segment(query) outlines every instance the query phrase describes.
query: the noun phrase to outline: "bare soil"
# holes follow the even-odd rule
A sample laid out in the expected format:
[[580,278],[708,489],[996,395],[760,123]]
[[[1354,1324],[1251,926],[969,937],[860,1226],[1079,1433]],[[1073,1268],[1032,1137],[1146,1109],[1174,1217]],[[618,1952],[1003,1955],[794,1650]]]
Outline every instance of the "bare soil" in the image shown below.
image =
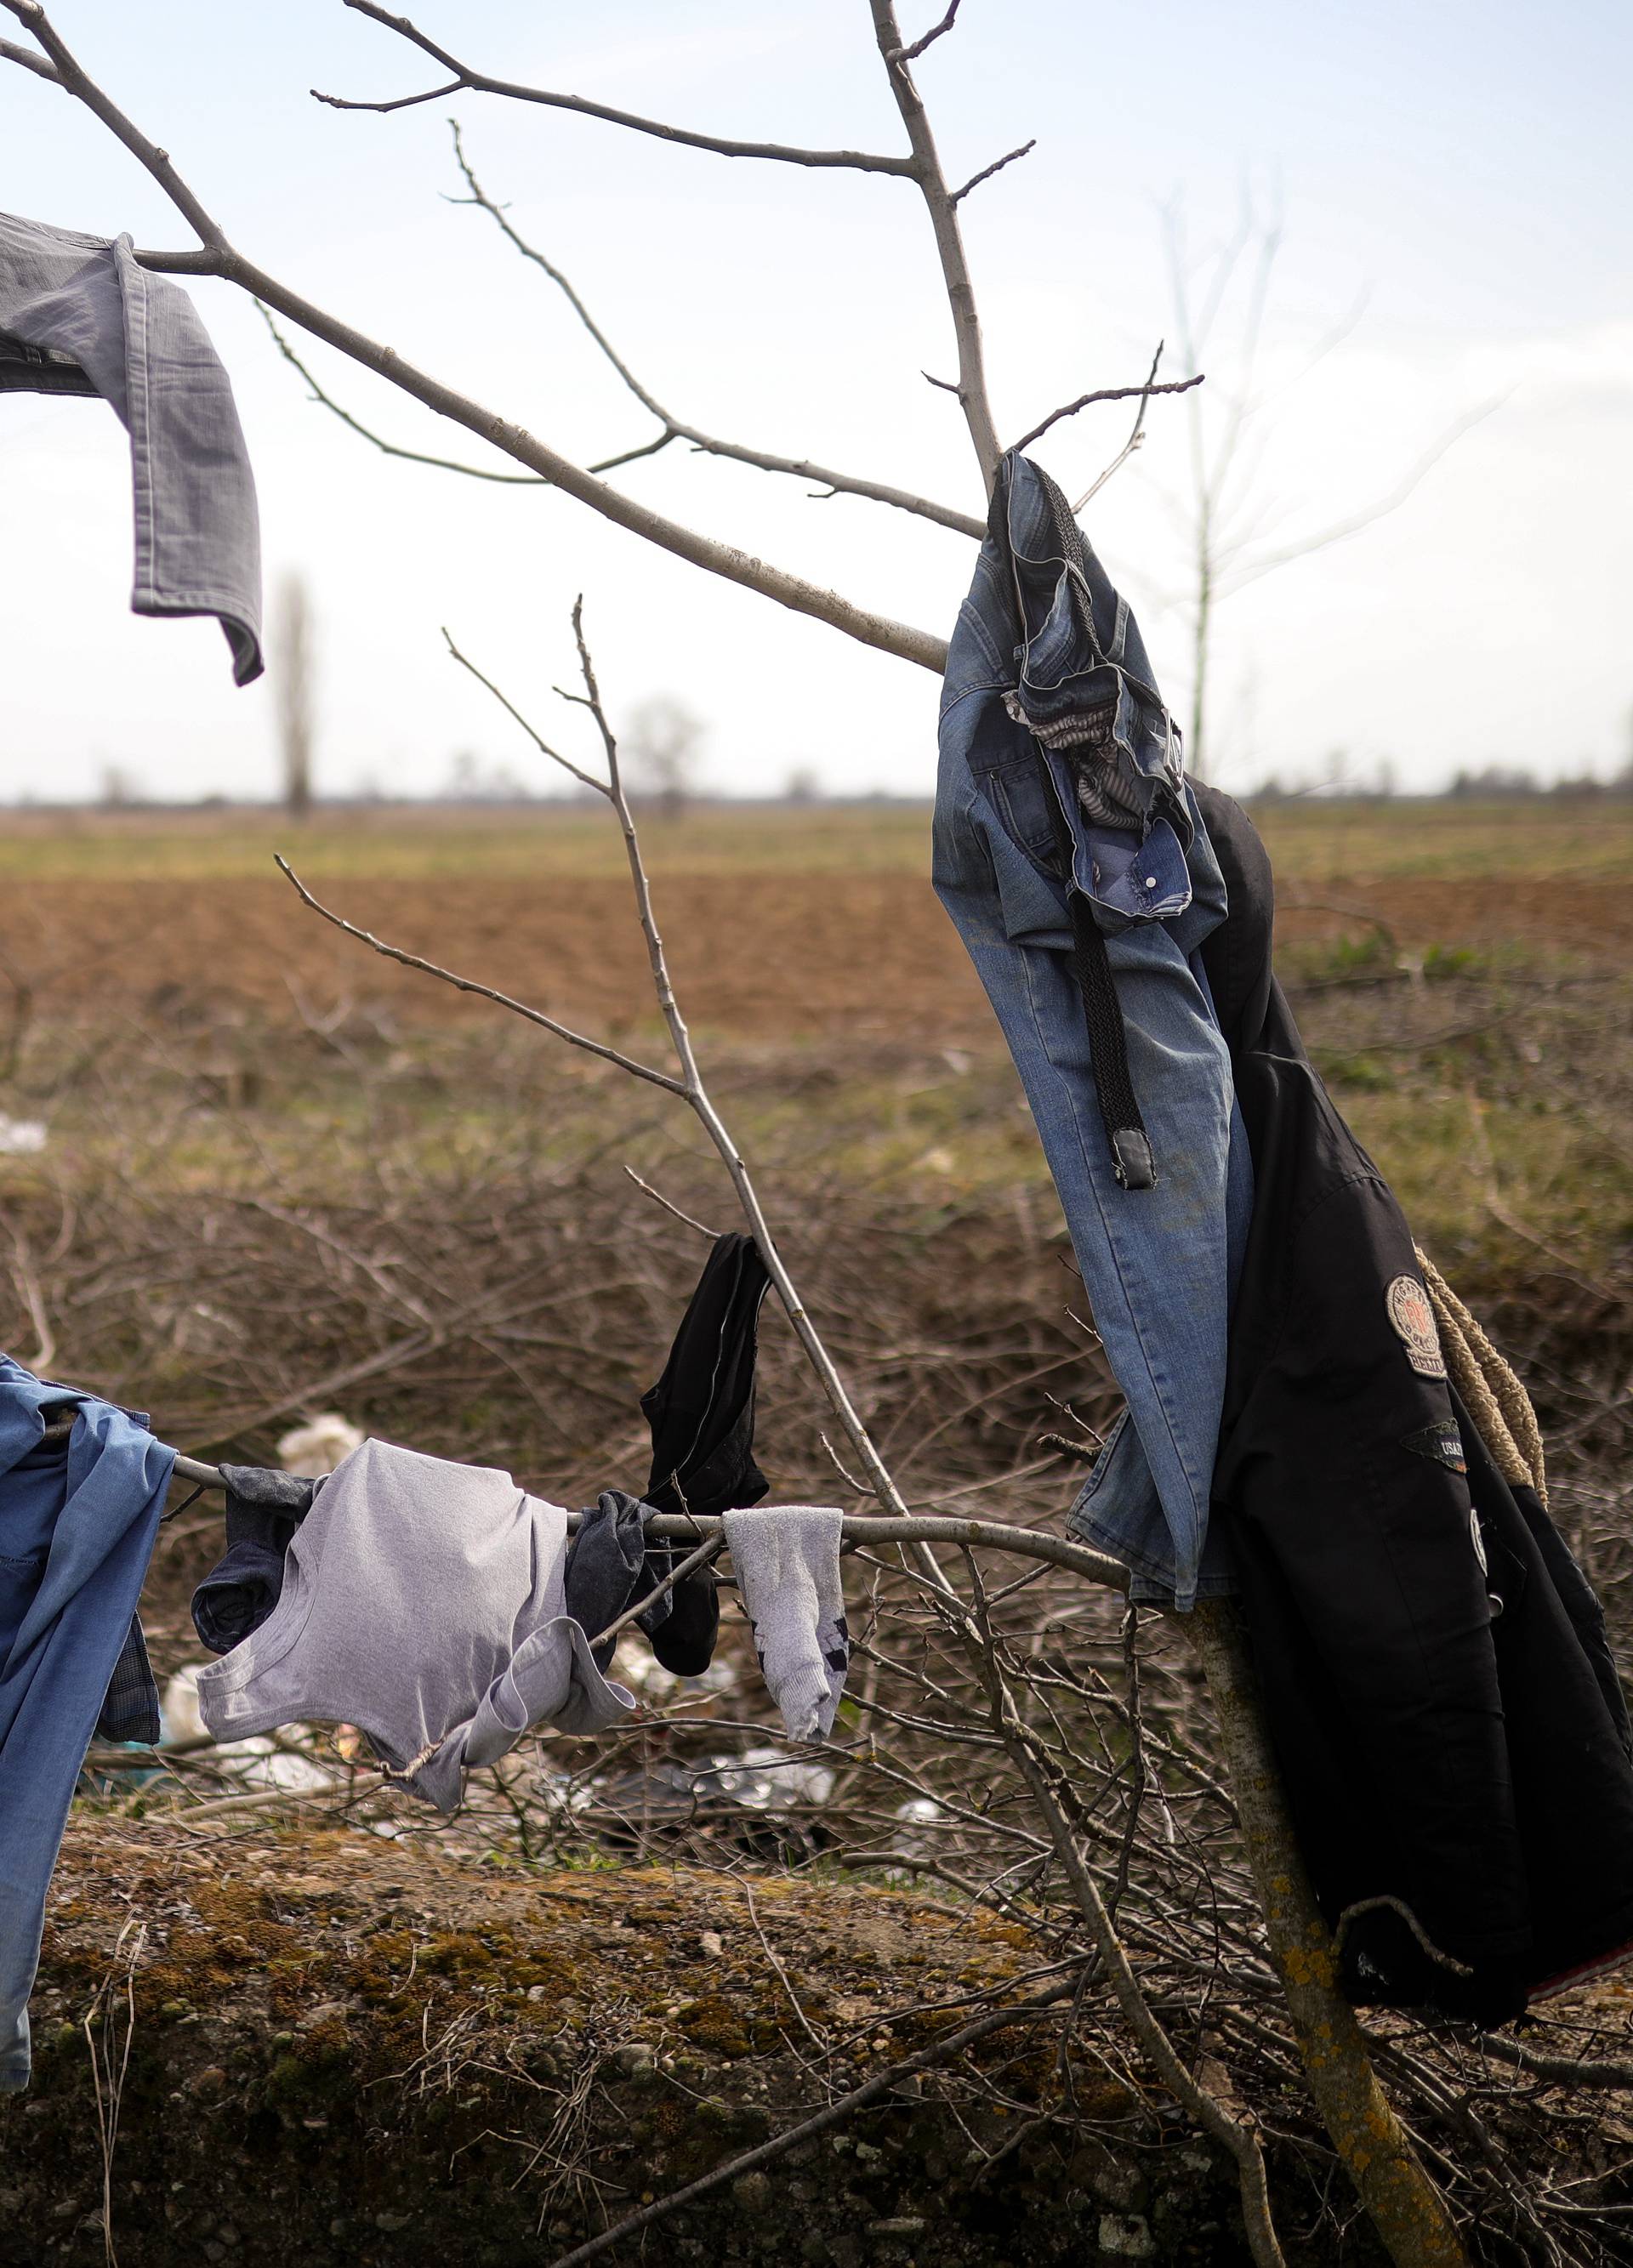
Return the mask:
[[[1025,1932],[985,1915],[887,1889],[648,1868],[517,1877],[365,1833],[228,1830],[82,1815],[71,1828],[54,1889],[35,2012],[37,2073],[30,2095],[0,2102],[0,2263],[119,2260],[130,2268],[175,2262],[499,2264],[552,2257],[647,2199],[706,2173],[920,2051],[1007,1992],[1023,1998]],[[1108,2232],[1167,2262],[1231,2264],[1245,2259],[1233,2180],[1206,2145],[1091,2063],[1060,2065],[1056,2031],[1021,2024],[989,2035],[949,2071],[907,2078],[879,2103],[652,2228],[639,2255],[655,2268],[694,2261],[1029,2268],[1088,2257]],[[1065,2080],[1077,2093],[1075,2132],[1052,2123]],[[106,2154],[102,2137],[118,2085],[119,2132]]]
[[[752,1038],[853,1034],[990,1043],[992,1016],[953,929],[921,876],[791,872],[665,875],[657,887],[659,916],[690,1015],[698,1024]],[[0,912],[0,954],[56,1011],[162,1016],[180,1005],[294,1013],[293,994],[324,1007],[339,999],[368,1000],[416,1022],[486,1012],[456,992],[394,966],[319,921],[280,880],[38,879],[9,879]],[[558,1016],[602,1030],[651,1021],[650,983],[624,880],[458,873],[425,878],[337,880],[321,886],[326,902],[359,926]],[[1514,945],[1623,961],[1633,943],[1633,888],[1626,881],[1496,876],[1452,880],[1363,879],[1289,890],[1280,928],[1286,944],[1384,921],[1403,946],[1480,948]]]

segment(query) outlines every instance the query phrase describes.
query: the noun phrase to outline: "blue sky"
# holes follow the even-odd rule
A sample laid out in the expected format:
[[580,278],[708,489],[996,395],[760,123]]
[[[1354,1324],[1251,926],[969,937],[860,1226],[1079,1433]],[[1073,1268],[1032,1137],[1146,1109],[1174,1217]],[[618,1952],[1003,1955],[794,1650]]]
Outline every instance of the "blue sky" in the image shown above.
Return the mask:
[[[1284,223],[1263,343],[1248,513],[1265,548],[1289,548],[1383,497],[1460,417],[1491,405],[1396,512],[1353,538],[1252,581],[1219,610],[1211,769],[1226,784],[1391,770],[1400,786],[1433,786],[1462,764],[1525,763],[1547,775],[1624,760],[1633,681],[1625,619],[1633,573],[1633,265],[1629,257],[1633,12],[1620,5],[1151,5],[1135,12],[1042,0],[966,0],[958,25],[917,67],[952,177],[1036,135],[1038,147],[964,206],[1001,430],[1011,434],[1088,387],[1136,381],[1172,321],[1160,214],[1177,197],[1197,248],[1229,234],[1245,186]],[[771,449],[824,459],[979,509],[979,482],[954,403],[920,376],[953,364],[926,216],[905,182],[728,160],[475,95],[383,118],[335,114],[307,89],[382,96],[432,84],[409,49],[332,0],[251,11],[193,0],[55,0],[55,20],[87,65],[177,162],[245,250],[299,289],[573,453],[605,454],[650,433],[550,288],[506,248],[485,217],[452,205],[451,113],[487,186],[576,283],[630,362],[680,416]],[[713,784],[753,792],[811,769],[834,791],[928,789],[936,692],[931,678],[666,558],[551,492],[498,489],[383,460],[310,403],[240,296],[207,284],[196,293],[233,376],[260,482],[269,575],[305,574],[321,619],[320,784],[434,792],[461,750],[548,785],[521,738],[442,655],[439,624],[541,717],[569,662],[566,610],[582,588],[605,681],[619,707],[669,691],[706,720]],[[156,792],[261,793],[275,777],[270,689],[233,690],[218,631],[129,616],[129,494],[122,434],[101,404],[0,399],[0,604],[7,628],[0,794],[85,794],[116,762]],[[901,136],[860,0],[614,0],[568,20],[517,0],[425,0],[417,19],[481,66],[727,134],[896,150]],[[946,630],[970,574],[965,539],[856,501],[809,502],[801,485],[672,450],[618,476],[661,509],[914,622]],[[63,225],[177,246],[188,234],[132,160],[50,88],[0,70],[0,205]],[[1094,502],[1088,532],[1136,606],[1170,700],[1187,697],[1186,415],[1156,403],[1143,451]],[[469,454],[469,442],[317,347],[311,358],[337,397],[407,446]],[[1075,495],[1122,441],[1125,413],[1107,407],[1055,430],[1038,453]],[[1238,327],[1226,321],[1206,357],[1217,406],[1240,379]]]

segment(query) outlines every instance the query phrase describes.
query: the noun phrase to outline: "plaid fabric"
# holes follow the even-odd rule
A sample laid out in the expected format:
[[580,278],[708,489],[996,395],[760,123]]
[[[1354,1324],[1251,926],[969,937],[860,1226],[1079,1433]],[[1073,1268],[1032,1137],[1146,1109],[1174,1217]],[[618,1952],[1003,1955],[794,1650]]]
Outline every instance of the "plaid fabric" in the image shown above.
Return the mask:
[[139,1614],[133,1614],[105,1696],[96,1729],[100,1739],[112,1742],[158,1743],[161,1731],[158,1690],[148,1655]]

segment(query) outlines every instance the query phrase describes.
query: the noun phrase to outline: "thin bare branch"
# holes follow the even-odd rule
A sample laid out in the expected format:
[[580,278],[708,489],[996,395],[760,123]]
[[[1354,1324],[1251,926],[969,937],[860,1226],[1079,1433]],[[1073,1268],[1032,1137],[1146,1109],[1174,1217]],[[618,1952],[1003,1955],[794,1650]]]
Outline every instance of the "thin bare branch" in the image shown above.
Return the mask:
[[558,285],[590,336],[627,388],[664,429],[656,440],[591,468],[599,472],[655,452],[676,438],[689,443],[695,450],[767,471],[818,482],[831,492],[853,495],[902,509],[979,541],[985,528],[980,519],[888,484],[867,480],[814,462],[757,450],[704,431],[676,416],[639,380],[591,314],[580,293],[558,267],[519,233],[502,206],[482,188],[465,152],[458,122],[452,122],[456,161],[471,194],[466,202],[486,212],[514,248]]
[[596,1650],[634,1622],[660,1599],[667,1596],[687,1576],[718,1557],[725,1547],[724,1533],[706,1538],[694,1550],[675,1564],[671,1571],[590,1640],[592,1649]]
[[929,211],[957,344],[959,368],[957,393],[987,492],[991,492],[1001,453],[987,392],[978,309],[961,236],[957,207],[948,189],[927,114],[908,68],[913,53],[902,41],[893,0],[869,0],[876,42],[913,153],[910,169]]
[[720,1232],[712,1229],[676,1205],[626,1163],[623,1169],[629,1179],[663,1210],[712,1243],[718,1241]]
[[660,453],[678,437],[674,431],[665,431],[649,442],[632,447],[592,464],[587,469],[600,475]]
[[828,1459],[846,1485],[857,1495],[865,1498],[873,1492],[868,1484],[860,1480],[847,1470],[824,1432],[818,1432],[818,1440]]
[[910,46],[897,48],[888,59],[892,62],[911,63],[926,52],[927,48],[954,26],[962,0],[950,0],[945,16]]
[[344,0],[344,4],[400,36],[453,74],[451,82],[417,94],[381,101],[351,99],[311,90],[317,100],[337,110],[387,113],[432,100],[464,89],[575,113],[670,143],[729,157],[785,162],[809,167],[846,169],[905,176],[913,173],[913,160],[904,157],[839,150],[819,150],[716,136],[647,118],[584,98],[495,77],[462,63],[404,17],[393,14],[373,0]]
[[547,1030],[554,1035],[674,1094],[684,1093],[679,1080],[573,1030],[548,1015],[490,987],[462,976],[423,957],[391,945],[327,908],[305,887],[283,855],[275,853],[276,862],[304,902],[326,921],[388,959],[439,979],[466,993],[483,998]]
[[[907,1516],[905,1501],[850,1399],[849,1395],[788,1274],[743,1158],[707,1093],[672,983],[634,820],[623,785],[617,742],[605,711],[583,628],[581,596],[572,612],[584,694],[562,696],[591,712],[609,766],[604,785],[560,755],[499,690],[449,644],[456,659],[480,681],[543,751],[609,798],[618,820],[655,993],[682,1074],[679,1081],[631,1063],[577,1036],[534,1011],[519,1009],[526,1016],[681,1095],[693,1110],[721,1159],[782,1304],[832,1408],[861,1457],[877,1498],[896,1519]],[[448,973],[390,948],[328,912],[302,889],[302,895],[329,919],[391,956],[446,978]],[[920,1545],[933,1580],[944,1580],[927,1545]]]
[[1031,1750],[1009,1702],[1006,1716],[1014,1734],[1010,1749],[1048,1823],[1058,1856],[1096,1945],[1122,2016],[1162,2083],[1230,2155],[1236,2166],[1246,2235],[1256,2268],[1287,2268],[1271,2213],[1267,2176],[1260,2139],[1253,2128],[1238,2118],[1186,2069],[1145,1994],[1053,1786]]
[[1047,1831],[1122,2017],[1163,2086],[1230,2154],[1236,2165],[1246,2234],[1256,2268],[1286,2268],[1272,2217],[1263,2154],[1257,2131],[1237,2117],[1186,2068],[1142,1987],[1090,1867],[1038,1738],[1023,1722],[999,1662],[986,1619],[979,1576],[971,1561],[978,1602],[973,1615],[959,1605],[940,1607],[946,1619],[962,1618],[975,1668],[988,1693],[992,1723],[1043,1815]]
[[50,63],[40,55],[7,40],[0,40],[0,58],[26,69],[49,83],[61,85],[59,75]]
[[1180,381],[1147,382],[1141,386],[1093,390],[1053,411],[1011,446],[1016,448],[1026,448],[1058,422],[1074,416],[1085,408],[1104,401],[1140,398],[1142,402],[1153,395],[1186,394],[1204,382],[1205,373],[1200,373]]
[[1165,342],[1158,341],[1146,385],[1142,390],[1133,428],[1122,448],[1071,507],[1074,516],[1079,513],[1142,446],[1151,388],[1165,347]]
[[956,207],[975,188],[1026,155],[1036,146],[1036,136],[1012,150],[974,174],[959,188],[951,194],[950,202]]
[[461,77],[419,92],[396,98],[374,100],[346,99],[325,92],[315,87],[308,88],[308,93],[318,102],[338,111],[388,114],[423,105],[463,91],[472,84],[468,78]]
[[296,370],[307,385],[313,399],[333,413],[344,425],[388,456],[502,484],[549,487],[554,484],[543,476],[532,474],[507,474],[491,468],[475,467],[441,457],[409,449],[390,442],[362,423],[326,392],[304,361],[299,357],[273,319],[270,310],[256,299],[255,304],[282,357]]
[[408,363],[395,349],[379,343],[309,302],[238,252],[164,151],[145,136],[87,75],[57,33],[38,0],[0,0],[0,6],[26,26],[51,58],[57,83],[98,117],[154,179],[198,235],[204,251],[137,254],[138,260],[157,272],[214,276],[230,282],[427,406],[501,450],[610,520],[682,558],[840,630],[861,642],[939,673],[945,666],[946,641],[857,607],[844,598],[729,545],[680,525],[612,488],[531,434]]
[[677,2190],[643,2206],[550,2264],[550,2268],[582,2268],[632,2235],[776,2158],[897,2089],[905,2080],[931,2068],[993,2032],[1036,2021],[1076,1992],[1076,1976],[1053,1984],[1026,2001],[981,2014],[924,2050],[879,2073],[796,2125],[721,2164]]
[[538,268],[558,287],[600,350],[636,399],[663,424],[674,431],[674,423],[666,409],[646,389],[612,345],[565,275],[520,234],[507,217],[506,209],[488,195],[478,180],[465,151],[461,126],[457,119],[449,121],[456,164],[470,194],[467,199],[448,201],[470,203],[487,213],[515,250]]
[[785,1310],[835,1412],[858,1453],[878,1499],[896,1517],[906,1516],[906,1508],[790,1278],[743,1160],[705,1086],[690,1035],[673,988],[633,818],[622,785],[617,742],[604,710],[582,624],[582,599],[574,604],[573,621],[587,701],[600,732],[608,761],[611,797],[624,837],[638,911],[657,997],[682,1072],[683,1092],[721,1158]]
[[483,686],[531,739],[539,751],[584,786],[610,801],[614,799],[611,785],[586,770],[544,740],[529,720],[514,706],[502,690],[471,661],[458,646],[445,625],[442,631],[450,656]]
[[1388,494],[1370,506],[1296,543],[1247,562],[1220,578],[1222,590],[1235,591],[1283,566],[1350,538],[1394,512],[1408,500],[1457,441],[1503,406],[1507,396],[1493,398],[1454,420]]

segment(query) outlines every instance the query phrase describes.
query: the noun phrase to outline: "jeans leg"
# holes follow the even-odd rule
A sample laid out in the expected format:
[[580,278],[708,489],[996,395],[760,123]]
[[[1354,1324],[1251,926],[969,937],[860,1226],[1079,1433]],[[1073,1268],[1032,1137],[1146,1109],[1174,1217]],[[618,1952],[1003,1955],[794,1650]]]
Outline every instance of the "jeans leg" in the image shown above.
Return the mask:
[[1130,1068],[1157,1161],[1157,1187],[1132,1192],[1118,1185],[1098,1109],[1083,1009],[1068,956],[1064,897],[1021,856],[973,788],[957,783],[938,799],[934,883],[977,968],[1010,1047],[1053,1178],[1099,1330],[1156,1487],[1164,1528],[1154,1535],[1149,1519],[1108,1547],[1190,1605],[1205,1535],[1224,1382],[1229,1298],[1227,1207],[1232,1093],[1228,1052],[1184,951],[1160,922],[1135,924],[1106,940],[1127,1029]]

